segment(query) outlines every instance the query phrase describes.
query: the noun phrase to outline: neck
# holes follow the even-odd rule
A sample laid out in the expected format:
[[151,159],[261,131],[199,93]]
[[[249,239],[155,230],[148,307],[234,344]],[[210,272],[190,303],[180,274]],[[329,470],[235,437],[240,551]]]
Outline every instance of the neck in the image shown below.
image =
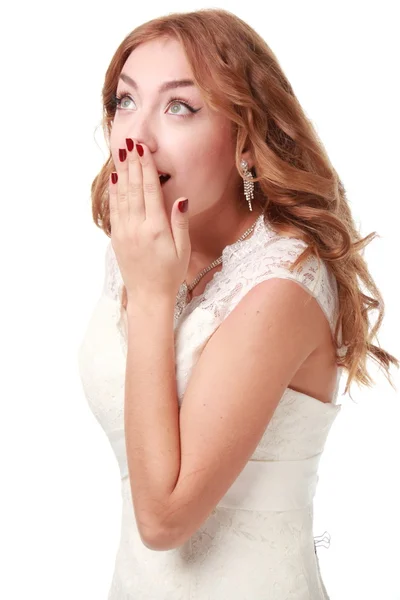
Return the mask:
[[211,214],[202,213],[195,215],[190,219],[189,228],[191,243],[191,255],[186,280],[191,283],[201,271],[221,256],[225,247],[234,243],[250,228],[263,211],[253,206],[253,211],[249,211],[247,204],[245,210],[238,212],[220,210]]

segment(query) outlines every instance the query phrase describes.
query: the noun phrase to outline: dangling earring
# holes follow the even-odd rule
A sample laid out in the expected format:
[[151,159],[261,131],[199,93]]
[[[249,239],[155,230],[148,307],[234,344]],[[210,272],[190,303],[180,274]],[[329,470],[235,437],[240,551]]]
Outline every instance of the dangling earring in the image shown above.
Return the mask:
[[249,210],[252,211],[252,207],[251,200],[254,200],[254,184],[251,172],[248,169],[248,164],[245,160],[241,160],[240,164],[244,172],[244,193],[247,201],[249,205]]

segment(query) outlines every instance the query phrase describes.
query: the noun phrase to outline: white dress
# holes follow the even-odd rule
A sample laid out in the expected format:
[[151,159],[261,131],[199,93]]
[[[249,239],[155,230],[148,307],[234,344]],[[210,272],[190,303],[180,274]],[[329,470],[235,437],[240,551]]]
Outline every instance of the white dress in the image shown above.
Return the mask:
[[[329,431],[342,406],[336,403],[341,370],[339,370],[334,403],[324,403],[304,393],[286,389],[253,455],[231,487],[196,533],[180,547],[164,551],[153,551],[142,544],[137,527],[131,498],[124,432],[124,387],[127,343],[126,314],[120,303],[123,282],[110,241],[106,251],[104,289],[91,317],[79,351],[79,369],[84,391],[92,411],[107,435],[119,465],[121,476],[122,515],[120,539],[108,600],[325,600],[329,598],[321,577],[313,534],[313,501],[318,480],[318,466]],[[216,272],[202,294],[191,301],[175,323],[176,374],[179,405],[182,401],[192,369],[209,337],[249,290],[258,283],[272,277],[289,278],[297,282],[317,299],[333,331],[337,314],[337,292],[336,281],[324,263],[312,257],[291,274],[288,267],[307,245],[301,240],[276,235],[260,215],[252,236],[224,248],[222,270]]]

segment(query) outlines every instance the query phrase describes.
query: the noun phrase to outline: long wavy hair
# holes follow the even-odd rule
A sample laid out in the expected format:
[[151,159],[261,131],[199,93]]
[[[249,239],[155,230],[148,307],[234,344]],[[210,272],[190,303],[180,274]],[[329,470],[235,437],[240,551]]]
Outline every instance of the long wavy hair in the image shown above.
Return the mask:
[[[139,44],[162,37],[174,38],[181,43],[193,73],[193,77],[207,104],[230,119],[236,142],[236,164],[239,174],[242,150],[251,149],[255,162],[253,170],[255,202],[261,207],[268,224],[278,233],[301,238],[309,245],[293,265],[293,269],[312,253],[326,262],[336,278],[339,298],[339,312],[334,338],[337,351],[337,364],[349,371],[345,394],[353,381],[371,387],[375,383],[367,371],[366,362],[368,355],[381,367],[393,388],[389,372],[390,362],[399,368],[399,360],[378,345],[377,336],[384,314],[384,302],[362,256],[365,246],[377,236],[375,231],[362,239],[353,220],[344,188],[312,124],[305,114],[275,56],[264,40],[246,23],[230,12],[219,9],[203,9],[195,12],[169,14],[140,25],[125,38],[116,51],[106,72],[102,93],[103,109],[102,127],[108,143],[116,108],[115,97],[119,75],[128,56]],[[110,150],[110,155],[91,185],[92,213],[95,224],[111,237],[108,190],[110,174],[115,168]],[[343,342],[347,347],[346,354],[338,352],[340,325]],[[377,311],[376,323],[371,325],[370,312]],[[126,289],[122,288],[122,304],[126,307]]]

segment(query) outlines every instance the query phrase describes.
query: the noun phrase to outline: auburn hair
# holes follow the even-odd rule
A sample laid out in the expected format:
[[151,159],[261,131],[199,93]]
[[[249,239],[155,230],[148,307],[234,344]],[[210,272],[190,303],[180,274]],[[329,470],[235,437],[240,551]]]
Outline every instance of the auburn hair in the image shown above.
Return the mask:
[[[255,162],[253,171],[255,202],[259,204],[269,225],[278,233],[303,239],[309,245],[293,265],[293,269],[312,253],[326,262],[338,283],[339,310],[334,339],[338,351],[340,345],[338,337],[341,325],[343,342],[347,347],[346,355],[337,352],[337,364],[349,371],[345,392],[349,390],[352,381],[371,387],[375,383],[366,369],[366,361],[369,356],[381,367],[393,388],[389,372],[390,363],[399,368],[399,360],[379,346],[377,336],[384,314],[384,301],[363,259],[363,250],[377,235],[375,231],[362,239],[352,217],[345,190],[311,122],[306,116],[274,54],[262,37],[244,21],[228,11],[220,9],[202,9],[194,12],[169,14],[142,24],[129,33],[118,47],[107,69],[102,92],[103,111],[102,126],[108,144],[116,108],[115,97],[119,76],[130,53],[140,44],[160,38],[172,38],[180,42],[191,67],[194,80],[207,104],[231,120],[236,147],[236,164],[239,174],[241,155],[244,148],[251,151]],[[91,185],[92,214],[95,224],[111,237],[108,190],[110,175],[115,168],[111,153]],[[126,307],[126,290],[124,286],[121,303]],[[371,322],[371,311],[377,311],[375,324]]]

